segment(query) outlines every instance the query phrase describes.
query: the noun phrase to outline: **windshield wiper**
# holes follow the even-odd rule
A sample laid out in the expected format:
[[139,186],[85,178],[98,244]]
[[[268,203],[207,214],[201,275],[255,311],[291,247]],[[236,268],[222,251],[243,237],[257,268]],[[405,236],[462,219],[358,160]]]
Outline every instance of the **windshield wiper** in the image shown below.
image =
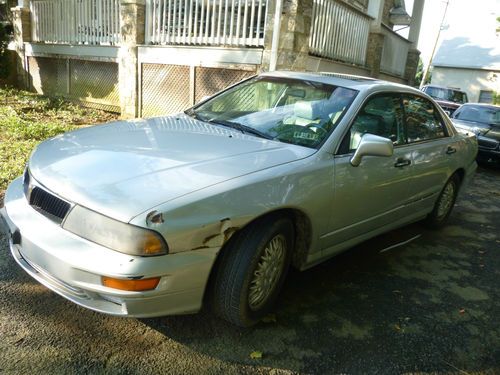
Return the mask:
[[273,137],[249,126],[245,125],[235,122],[225,120],[217,119],[211,119],[209,120],[205,120],[206,122],[213,123],[221,125],[235,129],[240,131],[243,133],[248,133],[266,139],[271,140],[275,139]]

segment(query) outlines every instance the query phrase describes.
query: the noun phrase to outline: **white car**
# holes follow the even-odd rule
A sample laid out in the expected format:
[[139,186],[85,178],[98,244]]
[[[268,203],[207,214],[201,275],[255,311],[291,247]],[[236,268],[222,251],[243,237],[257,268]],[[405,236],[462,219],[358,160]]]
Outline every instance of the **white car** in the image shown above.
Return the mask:
[[232,87],[179,115],[119,122],[73,131],[44,142],[33,152],[24,176],[13,181],[6,192],[3,216],[11,233],[10,250],[20,266],[38,281],[73,302],[90,309],[119,316],[146,317],[197,312],[206,300],[218,315],[243,327],[253,324],[269,311],[281,288],[290,265],[303,270],[380,233],[423,219],[433,226],[441,226],[449,216],[460,188],[468,182],[476,169],[476,138],[458,134],[445,114],[428,95],[409,87],[361,77],[281,72],[260,75]]

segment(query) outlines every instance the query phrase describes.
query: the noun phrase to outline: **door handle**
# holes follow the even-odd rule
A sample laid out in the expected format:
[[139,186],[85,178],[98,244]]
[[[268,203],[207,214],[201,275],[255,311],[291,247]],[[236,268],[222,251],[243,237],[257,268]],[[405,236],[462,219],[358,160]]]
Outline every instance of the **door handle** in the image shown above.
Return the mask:
[[398,158],[396,161],[396,164],[395,162],[394,167],[399,168],[407,166],[411,164],[411,160],[402,158]]
[[457,149],[456,151],[456,148],[449,146],[448,147],[446,151],[446,154],[450,155],[451,154],[456,153]]

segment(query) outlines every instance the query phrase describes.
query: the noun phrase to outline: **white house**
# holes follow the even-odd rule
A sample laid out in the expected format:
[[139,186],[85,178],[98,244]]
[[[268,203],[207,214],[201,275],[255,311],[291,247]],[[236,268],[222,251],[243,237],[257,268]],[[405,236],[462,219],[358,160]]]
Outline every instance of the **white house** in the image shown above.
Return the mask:
[[500,34],[496,31],[498,24],[496,19],[500,14],[494,5],[500,3],[496,1],[488,1],[480,4],[478,3],[468,9],[463,21],[455,24],[449,25],[449,29],[443,32],[443,40],[433,61],[432,84],[463,89],[468,95],[470,102],[492,103],[495,95],[500,95]]

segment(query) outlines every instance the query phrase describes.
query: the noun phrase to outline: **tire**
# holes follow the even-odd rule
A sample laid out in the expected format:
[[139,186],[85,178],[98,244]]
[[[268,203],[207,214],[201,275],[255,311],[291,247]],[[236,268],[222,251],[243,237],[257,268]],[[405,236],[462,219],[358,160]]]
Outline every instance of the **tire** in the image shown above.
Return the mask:
[[427,217],[425,221],[426,226],[432,229],[438,229],[442,227],[447,221],[450,215],[456,200],[460,183],[458,176],[454,173],[448,180],[442,190],[436,202],[433,210]]
[[258,221],[252,224],[233,237],[221,253],[212,286],[211,303],[213,312],[220,317],[238,326],[248,327],[258,322],[272,307],[281,289],[289,267],[294,240],[294,226],[289,218],[278,216],[271,216]]

